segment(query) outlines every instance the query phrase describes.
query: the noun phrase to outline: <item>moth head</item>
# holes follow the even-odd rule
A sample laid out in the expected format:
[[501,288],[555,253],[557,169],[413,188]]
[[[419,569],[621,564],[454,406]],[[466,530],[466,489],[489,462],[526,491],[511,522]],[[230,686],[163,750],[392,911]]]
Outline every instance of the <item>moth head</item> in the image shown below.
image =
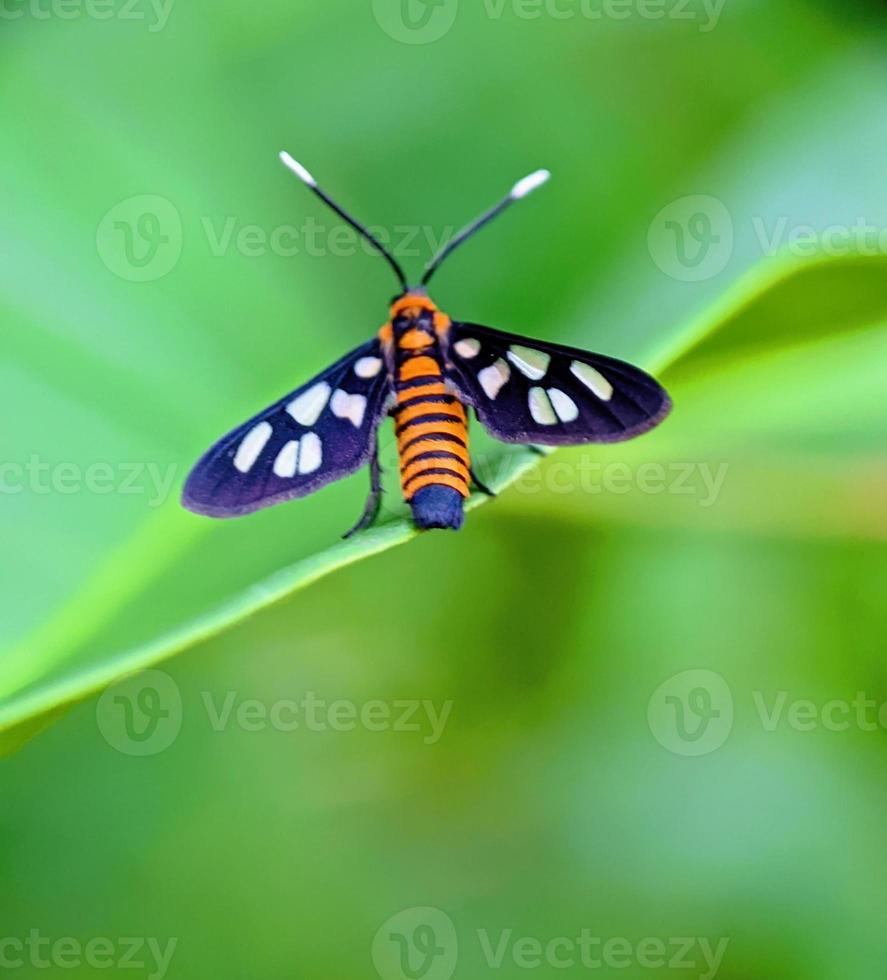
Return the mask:
[[433,330],[435,315],[439,309],[428,296],[424,288],[418,287],[409,289],[393,300],[390,311],[391,323],[397,328],[406,328],[412,326]]

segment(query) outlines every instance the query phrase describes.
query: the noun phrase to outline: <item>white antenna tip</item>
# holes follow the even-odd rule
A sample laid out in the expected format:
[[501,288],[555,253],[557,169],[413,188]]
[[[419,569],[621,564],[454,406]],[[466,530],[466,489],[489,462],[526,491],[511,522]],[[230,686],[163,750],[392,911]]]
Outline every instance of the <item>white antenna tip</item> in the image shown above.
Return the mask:
[[522,199],[546,183],[552,175],[547,169],[541,169],[524,178],[517,183],[512,190],[511,195],[512,199],[517,200]]
[[281,151],[279,155],[282,162],[289,169],[306,184],[310,187],[316,187],[317,183],[309,171],[285,151]]

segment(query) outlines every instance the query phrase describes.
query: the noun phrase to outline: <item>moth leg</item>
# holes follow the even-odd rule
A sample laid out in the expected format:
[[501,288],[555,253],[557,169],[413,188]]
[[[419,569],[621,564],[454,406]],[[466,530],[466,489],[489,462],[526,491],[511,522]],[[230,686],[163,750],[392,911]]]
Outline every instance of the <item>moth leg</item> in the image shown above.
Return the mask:
[[381,480],[381,467],[379,462],[378,445],[378,439],[376,438],[370,464],[371,489],[362,516],[354,527],[342,536],[345,540],[373,524],[377,517],[381,504],[381,499],[383,491]]
[[537,445],[527,444],[523,447],[538,455],[544,457],[548,455],[548,453]]
[[482,493],[492,498],[496,497],[496,493],[491,490],[481,481],[472,467],[469,467],[469,473],[474,486]]

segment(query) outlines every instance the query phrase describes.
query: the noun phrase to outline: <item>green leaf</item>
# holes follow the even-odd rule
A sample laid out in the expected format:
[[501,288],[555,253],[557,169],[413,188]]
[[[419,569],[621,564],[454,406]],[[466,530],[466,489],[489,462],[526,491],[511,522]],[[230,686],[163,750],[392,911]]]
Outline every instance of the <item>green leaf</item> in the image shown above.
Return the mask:
[[[142,525],[69,602],[41,628],[6,654],[0,684],[5,699],[0,712],[0,752],[12,751],[65,705],[89,696],[123,676],[158,663],[226,629],[342,567],[410,540],[416,534],[407,518],[395,517],[352,539],[322,549],[270,575],[248,583],[220,603],[173,626],[114,649],[113,639],[121,634],[121,619],[143,602],[153,603],[148,583],[174,583],[178,578],[174,566],[195,549],[207,547],[210,538],[232,530],[193,518],[173,502]],[[787,293],[795,305],[795,320],[805,317],[796,292],[801,286],[811,310],[818,305],[817,276],[822,276],[822,287],[843,297],[846,286],[853,285],[866,324],[881,293],[887,260],[807,264],[795,262],[753,271],[731,294],[729,302],[721,303],[674,342],[673,354],[659,354],[651,366],[662,372],[670,363],[674,374],[703,347],[725,351],[744,346],[746,321],[765,325],[780,314]],[[500,449],[496,455],[486,457],[493,490],[500,493],[541,460],[529,451]],[[776,361],[765,382],[775,386],[783,376],[787,391],[808,392],[810,386],[793,382],[782,361]],[[710,398],[695,408],[691,418],[711,417],[715,410]],[[778,350],[792,334],[788,328],[769,334]],[[724,387],[715,375],[705,388],[722,399]],[[759,406],[762,425],[771,421],[766,400],[749,400]],[[859,326],[855,318],[846,317],[834,328],[840,331]],[[477,508],[486,498],[475,494],[468,509]],[[858,295],[863,281],[868,285],[865,304]],[[104,650],[103,655],[83,658],[85,650]],[[881,314],[887,318],[887,297],[883,298]],[[229,561],[237,550],[223,546]],[[753,419],[747,419],[749,430],[757,429]],[[667,427],[660,431],[667,445]],[[762,344],[756,347],[755,357],[760,357]]]
[[737,358],[751,359],[781,349],[808,345],[848,331],[865,329],[882,321],[887,304],[887,283],[884,254],[870,256],[859,255],[831,258],[822,255],[806,262],[788,255],[751,269],[717,301],[714,307],[689,324],[678,336],[666,340],[652,355],[652,361],[663,369],[670,368],[669,377],[684,377],[708,368],[712,363]]

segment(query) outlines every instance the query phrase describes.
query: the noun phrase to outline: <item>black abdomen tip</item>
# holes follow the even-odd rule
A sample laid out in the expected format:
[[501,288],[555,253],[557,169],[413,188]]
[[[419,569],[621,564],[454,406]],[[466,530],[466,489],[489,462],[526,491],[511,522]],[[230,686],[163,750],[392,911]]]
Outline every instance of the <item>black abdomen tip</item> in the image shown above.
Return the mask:
[[431,529],[460,529],[464,522],[463,497],[458,491],[448,486],[433,485],[422,488],[415,493],[410,502],[416,527],[422,530]]

